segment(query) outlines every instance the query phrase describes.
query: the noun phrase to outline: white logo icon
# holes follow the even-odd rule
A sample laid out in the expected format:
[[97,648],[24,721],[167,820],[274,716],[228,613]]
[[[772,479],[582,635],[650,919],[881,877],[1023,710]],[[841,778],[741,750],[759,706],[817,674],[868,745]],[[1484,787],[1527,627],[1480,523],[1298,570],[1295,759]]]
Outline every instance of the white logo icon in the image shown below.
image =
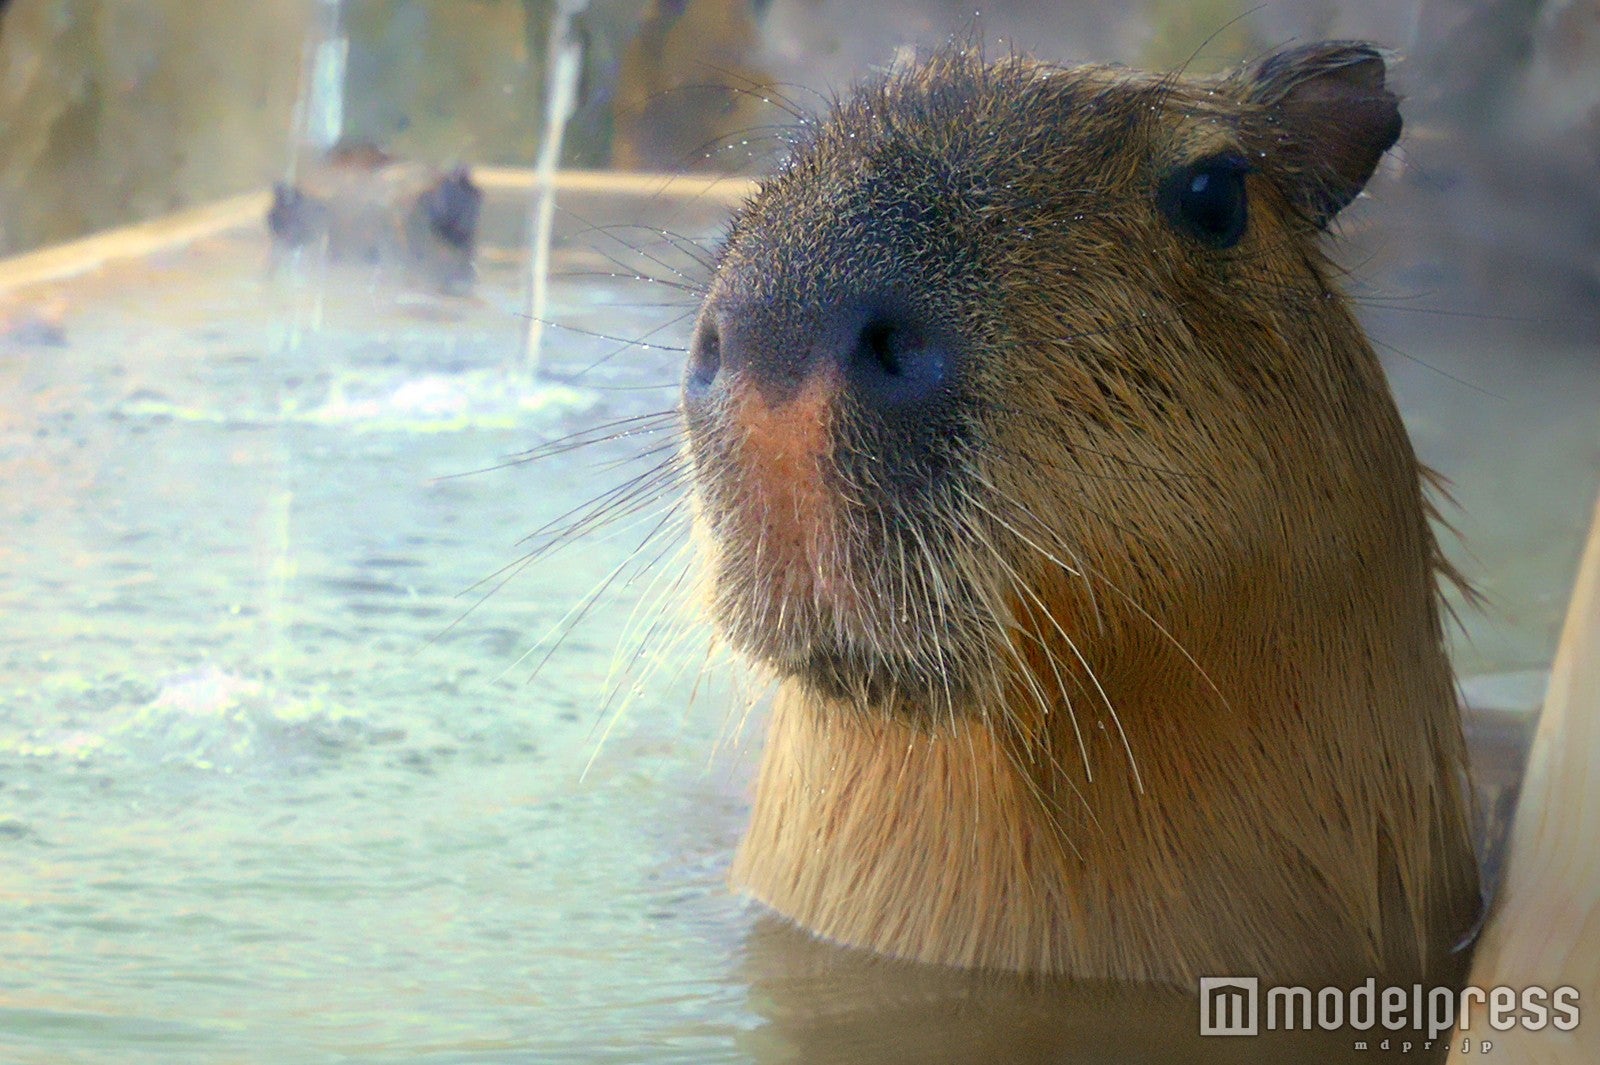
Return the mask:
[[1258,1034],[1257,1004],[1258,1000],[1258,977],[1201,977],[1200,982],[1200,1035],[1205,1036],[1254,1036]]

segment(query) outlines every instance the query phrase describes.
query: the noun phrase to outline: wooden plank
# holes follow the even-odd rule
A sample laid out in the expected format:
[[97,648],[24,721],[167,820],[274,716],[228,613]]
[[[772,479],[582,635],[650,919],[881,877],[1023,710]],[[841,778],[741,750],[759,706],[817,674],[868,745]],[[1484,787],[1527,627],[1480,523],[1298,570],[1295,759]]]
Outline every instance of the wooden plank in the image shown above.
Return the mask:
[[[1527,1065],[1593,1065],[1600,1062],[1600,510],[1598,506],[1561,638],[1512,829],[1505,881],[1478,947],[1469,984],[1480,988],[1576,987],[1582,1018],[1574,1030],[1562,1031],[1549,1024],[1537,1032],[1518,1027],[1502,1032],[1492,1030],[1481,1007],[1469,1030],[1456,1029],[1451,1065],[1480,1061],[1479,1040],[1492,1041],[1494,1060]],[[1462,1053],[1463,1039],[1472,1040],[1473,1053]]]
[[[567,170],[556,173],[557,192],[625,195],[643,198],[702,199],[734,205],[748,197],[757,185],[754,180],[743,177],[665,174],[644,172]],[[536,182],[536,172],[523,168],[474,167],[472,171],[473,178],[483,189],[531,190]]]

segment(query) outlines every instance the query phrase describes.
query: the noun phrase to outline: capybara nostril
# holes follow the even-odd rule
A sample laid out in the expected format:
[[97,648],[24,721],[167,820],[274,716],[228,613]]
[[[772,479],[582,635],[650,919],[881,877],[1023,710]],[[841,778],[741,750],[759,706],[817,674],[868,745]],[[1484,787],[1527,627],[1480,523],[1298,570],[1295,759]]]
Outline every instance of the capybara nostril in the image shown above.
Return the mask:
[[954,376],[954,346],[936,326],[889,297],[871,296],[828,299],[779,307],[756,301],[718,301],[705,308],[690,347],[684,385],[685,398],[691,405],[704,400],[720,379],[731,388],[735,379],[761,393],[773,405],[785,403],[818,377],[831,377],[839,383],[844,399],[864,415],[910,415],[946,394]]
[[720,372],[722,364],[721,337],[714,315],[707,313],[697,328],[689,350],[688,362],[684,388],[687,398],[694,400],[702,398],[709,391]]
[[865,408],[904,408],[937,399],[949,381],[953,367],[950,348],[916,315],[882,303],[867,302],[845,310],[839,334],[843,343],[838,354],[847,383]]

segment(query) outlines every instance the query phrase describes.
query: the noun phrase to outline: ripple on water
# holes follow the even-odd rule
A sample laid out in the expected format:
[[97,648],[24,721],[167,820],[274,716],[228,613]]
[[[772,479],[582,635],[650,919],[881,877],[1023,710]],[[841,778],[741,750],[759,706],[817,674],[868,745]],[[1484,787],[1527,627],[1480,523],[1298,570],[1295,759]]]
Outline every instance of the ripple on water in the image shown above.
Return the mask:
[[190,1023],[159,1019],[87,1012],[5,1007],[0,1005],[0,1033],[38,1050],[70,1050],[88,1044],[104,1047],[116,1046],[128,1048],[138,1060],[145,1060],[140,1052],[155,1052],[164,1047],[176,1050],[211,1043],[218,1034],[216,1030]]
[[16,817],[0,815],[0,842],[17,842],[37,838],[37,833],[31,825]]

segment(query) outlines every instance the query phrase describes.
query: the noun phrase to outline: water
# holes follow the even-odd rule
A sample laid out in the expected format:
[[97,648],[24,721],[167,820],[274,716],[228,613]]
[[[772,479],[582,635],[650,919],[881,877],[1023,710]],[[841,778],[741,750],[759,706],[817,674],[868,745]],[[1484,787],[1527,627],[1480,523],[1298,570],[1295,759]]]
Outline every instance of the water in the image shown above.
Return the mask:
[[[520,557],[519,536],[592,493],[598,467],[624,456],[636,441],[498,473],[453,477],[587,424],[658,408],[676,371],[669,352],[643,351],[534,394],[506,382],[521,333],[515,260],[488,266],[478,302],[390,298],[361,284],[329,291],[320,325],[291,345],[285,295],[266,283],[261,235],[251,230],[158,262],[69,285],[68,347],[9,349],[0,363],[0,522],[7,530],[0,630],[0,851],[0,1059],[9,1062],[231,1060],[633,1060],[647,1044],[668,1060],[716,1061],[747,1017],[723,961],[736,947],[743,907],[721,889],[722,861],[739,827],[740,769],[709,761],[723,715],[684,716],[689,687],[665,688],[628,714],[580,782],[606,720],[598,712],[616,654],[616,620],[581,626],[532,685],[522,653],[627,553],[626,539],[595,542],[506,587],[474,612],[469,587]],[[642,333],[662,312],[626,287],[556,290],[552,309],[573,327]],[[568,334],[553,371],[588,365],[616,346]],[[624,617],[640,589],[620,588],[608,603]]]
[[583,56],[581,47],[572,37],[573,18],[587,6],[587,0],[557,0],[551,12],[546,60],[545,121],[535,168],[535,184],[530,219],[531,251],[528,284],[527,329],[522,356],[523,369],[531,378],[538,375],[548,310],[548,287],[555,216],[556,177],[566,125],[575,108]]
[[[479,606],[483,582],[524,557],[520,538],[641,467],[625,463],[662,438],[644,434],[464,477],[562,435],[669,408],[687,326],[685,301],[665,286],[628,280],[629,251],[594,233],[558,246],[545,386],[530,391],[515,371],[523,337],[517,239],[487,247],[477,296],[464,300],[388,292],[358,273],[337,275],[308,317],[298,293],[268,281],[263,234],[252,227],[38,293],[67,301],[64,347],[32,334],[0,340],[0,678],[0,1062],[709,1062],[989,1060],[996,1051],[962,1042],[995,1036],[1009,1052],[1036,1052],[1069,1034],[1079,1061],[1105,1061],[1142,1047],[1152,1060],[1197,1061],[1189,1005],[1148,994],[1081,989],[1062,995],[862,962],[773,927],[724,888],[725,869],[743,823],[753,751],[732,734],[744,703],[735,677],[694,689],[706,633],[691,628],[653,681],[615,686],[619,642],[683,564],[670,553],[648,578],[618,582],[536,675],[536,641],[612,573],[653,519],[642,512],[631,534],[595,538],[511,579]],[[1470,572],[1496,600],[1493,613],[1470,615],[1458,657],[1477,701],[1516,710],[1536,702],[1596,479],[1598,381],[1586,346],[1531,337],[1523,326],[1373,306],[1368,310],[1424,456],[1456,479]],[[611,219],[642,211],[650,225],[704,238],[719,224],[715,205],[577,203],[578,215]],[[518,204],[491,202],[486,231],[517,233]],[[648,347],[626,349],[592,334],[636,336],[667,324]],[[655,256],[668,250],[648,228],[626,238]],[[629,709],[617,720],[606,705],[613,690]]]

